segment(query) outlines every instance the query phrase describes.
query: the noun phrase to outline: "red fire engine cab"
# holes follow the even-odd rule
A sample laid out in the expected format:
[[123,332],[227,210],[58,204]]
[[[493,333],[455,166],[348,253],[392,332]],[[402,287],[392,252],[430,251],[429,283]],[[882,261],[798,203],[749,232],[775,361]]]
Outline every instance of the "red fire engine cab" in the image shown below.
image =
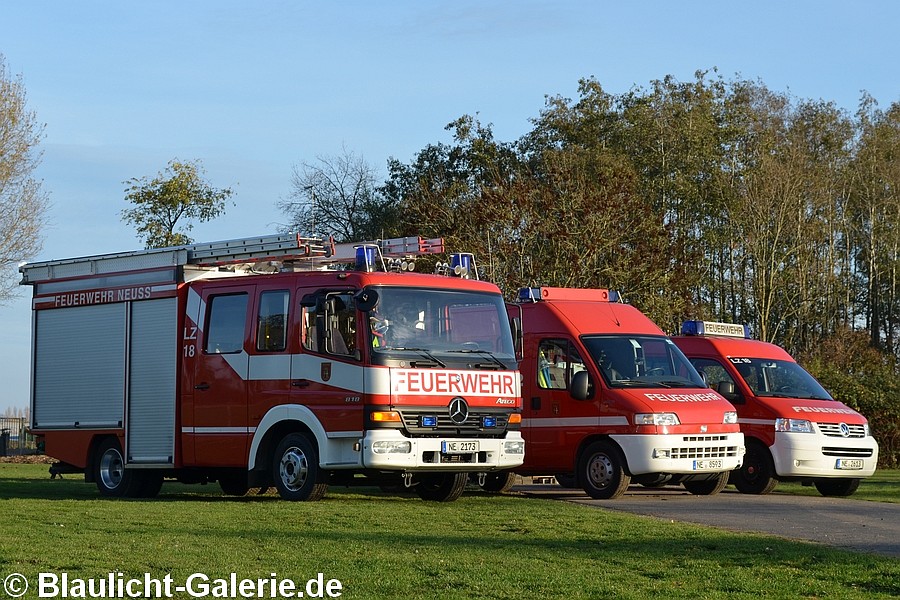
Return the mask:
[[520,387],[509,324],[499,288],[474,277],[472,255],[454,255],[453,264],[437,263],[450,276],[412,273],[415,256],[443,251],[442,239],[405,238],[353,245],[285,235],[33,263],[22,266],[23,284],[33,285],[33,359],[31,429],[43,442],[47,454],[61,461],[55,469],[82,472],[106,496],[155,497],[165,477],[187,482],[219,482],[225,493],[242,495],[252,488],[274,486],[285,500],[314,500],[323,497],[328,484],[405,485],[427,500],[449,501],[459,497],[472,473],[485,483],[500,470],[519,466],[523,459]]
[[737,324],[697,321],[686,321],[682,327],[682,335],[672,339],[705,377],[707,382],[735,405],[741,428],[747,441],[747,450],[743,466],[732,474],[731,480],[742,493],[765,494],[773,490],[779,480],[811,481],[822,495],[829,496],[846,496],[854,493],[862,479],[874,473],[878,458],[878,444],[871,435],[866,417],[835,399],[781,347],[751,338],[748,326]]
[[723,397],[706,387],[696,370],[660,328],[634,307],[617,301],[617,292],[598,289],[570,289],[544,287],[520,289],[518,301],[507,306],[522,353],[519,367],[523,377],[524,400],[522,430],[526,443],[525,463],[514,471],[524,475],[555,475],[560,482],[570,487],[577,482],[592,498],[611,499],[623,494],[631,481],[651,486],[680,483],[693,494],[716,494],[727,484],[728,472],[740,466],[744,448],[734,409]]

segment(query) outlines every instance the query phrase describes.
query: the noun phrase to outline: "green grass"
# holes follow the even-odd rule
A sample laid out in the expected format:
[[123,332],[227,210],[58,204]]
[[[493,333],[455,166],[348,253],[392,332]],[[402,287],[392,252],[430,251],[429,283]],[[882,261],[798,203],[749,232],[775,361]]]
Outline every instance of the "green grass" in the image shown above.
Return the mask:
[[[862,481],[858,489],[851,497],[856,500],[863,500],[896,503],[900,503],[900,470],[876,470],[874,475]],[[814,486],[805,486],[799,483],[789,482],[780,482],[774,492],[808,496],[821,496]]]
[[70,578],[99,578],[117,570],[129,576],[172,574],[178,581],[197,571],[215,577],[266,578],[272,573],[303,582],[320,572],[343,583],[343,598],[670,598],[874,598],[900,595],[900,561],[752,534],[738,534],[550,500],[469,493],[453,504],[427,503],[416,498],[383,495],[375,490],[331,490],[323,502],[289,503],[270,496],[234,500],[220,495],[217,488],[166,483],[159,499],[144,501],[99,499],[95,488],[73,476],[49,481],[45,465],[0,465],[0,579],[16,571],[33,579],[38,572],[68,572]]

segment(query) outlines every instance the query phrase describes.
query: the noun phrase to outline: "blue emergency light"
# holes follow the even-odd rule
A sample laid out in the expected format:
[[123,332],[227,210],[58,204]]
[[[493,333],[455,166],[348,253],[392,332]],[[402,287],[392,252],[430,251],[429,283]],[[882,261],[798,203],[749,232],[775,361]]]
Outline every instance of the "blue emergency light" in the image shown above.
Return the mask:
[[751,338],[749,325],[714,322],[695,320],[688,320],[683,322],[681,331],[683,335],[694,336],[711,336],[734,337],[749,339]]
[[365,244],[363,245],[355,246],[355,267],[357,271],[371,272],[375,270],[376,261],[378,250],[378,246]]
[[437,417],[433,415],[423,415],[420,419],[421,427],[437,427]]
[[492,416],[484,416],[482,420],[482,426],[485,428],[494,428],[497,424],[496,417]]
[[474,272],[473,269],[474,256],[470,253],[455,253],[450,256],[450,272],[454,275],[466,278]]

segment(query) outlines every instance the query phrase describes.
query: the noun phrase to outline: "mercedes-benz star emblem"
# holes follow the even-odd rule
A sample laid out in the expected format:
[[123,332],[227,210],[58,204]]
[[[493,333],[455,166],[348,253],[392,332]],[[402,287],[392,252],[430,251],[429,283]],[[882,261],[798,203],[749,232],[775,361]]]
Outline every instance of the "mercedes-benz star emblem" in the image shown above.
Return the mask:
[[840,425],[839,425],[842,436],[846,438],[850,436],[850,427],[845,423],[840,423]]
[[462,425],[468,419],[469,409],[467,403],[462,397],[454,397],[449,404],[449,415],[452,422],[458,425]]

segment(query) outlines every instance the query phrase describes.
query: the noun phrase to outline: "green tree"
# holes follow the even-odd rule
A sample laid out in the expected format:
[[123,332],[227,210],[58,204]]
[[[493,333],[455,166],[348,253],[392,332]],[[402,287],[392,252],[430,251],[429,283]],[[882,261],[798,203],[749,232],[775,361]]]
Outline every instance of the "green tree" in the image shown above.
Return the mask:
[[230,188],[215,189],[204,178],[205,172],[199,160],[184,162],[174,159],[168,163],[166,170],[151,178],[133,178],[125,182],[127,186],[125,199],[134,206],[122,211],[122,219],[136,228],[139,238],[143,239],[146,248],[158,248],[185,245],[193,241],[187,234],[193,227],[192,219],[202,222],[210,221],[224,213],[227,199],[234,193]]
[[18,285],[17,265],[22,261],[34,257],[42,247],[41,231],[46,224],[46,214],[49,207],[49,198],[33,175],[41,159],[41,153],[36,149],[43,136],[43,126],[37,122],[35,114],[27,109],[25,88],[21,76],[15,77],[7,76],[5,58],[0,54],[0,302],[7,301],[15,295]]

